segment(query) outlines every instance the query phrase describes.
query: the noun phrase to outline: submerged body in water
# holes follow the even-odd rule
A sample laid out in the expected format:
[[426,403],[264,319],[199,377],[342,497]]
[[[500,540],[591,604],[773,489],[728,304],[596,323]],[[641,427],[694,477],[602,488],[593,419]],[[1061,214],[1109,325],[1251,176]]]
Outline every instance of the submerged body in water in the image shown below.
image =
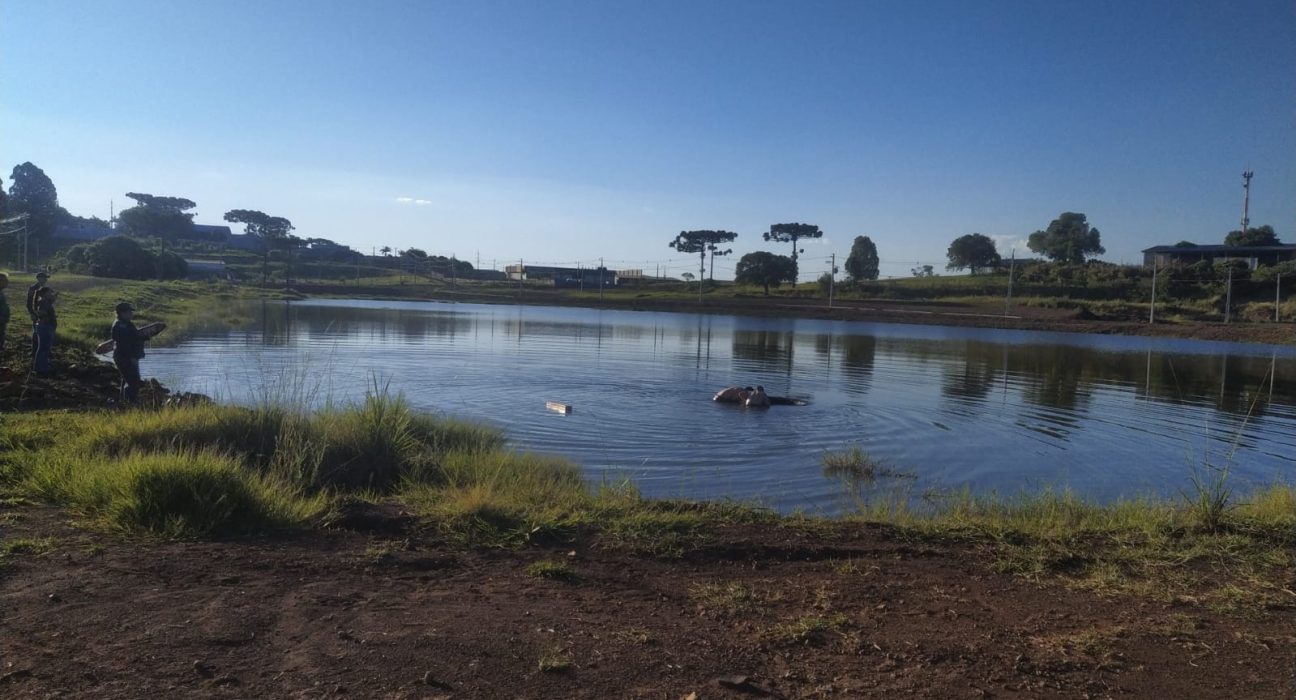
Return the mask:
[[762,386],[752,387],[741,387],[733,386],[722,389],[713,396],[713,401],[724,403],[729,403],[751,407],[766,407],[774,405],[795,405],[802,406],[807,405],[807,401],[785,397],[767,395]]

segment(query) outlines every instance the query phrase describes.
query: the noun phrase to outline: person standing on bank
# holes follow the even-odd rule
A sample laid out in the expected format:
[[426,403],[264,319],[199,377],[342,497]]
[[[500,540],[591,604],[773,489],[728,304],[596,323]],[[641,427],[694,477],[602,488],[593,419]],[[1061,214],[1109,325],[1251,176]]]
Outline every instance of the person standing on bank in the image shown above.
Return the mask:
[[39,346],[37,328],[36,297],[38,292],[47,286],[48,274],[42,271],[37,273],[36,278],[36,282],[28,287],[26,297],[26,308],[31,318],[33,330],[32,335],[32,357],[35,358]]
[[128,302],[120,302],[115,308],[117,318],[111,329],[111,337],[115,344],[113,352],[113,360],[121,375],[121,394],[123,403],[132,404],[137,401],[142,382],[139,366],[140,359],[144,357],[144,338],[132,321],[135,308]]
[[57,291],[49,287],[43,287],[35,294],[35,307],[37,347],[34,363],[34,371],[41,376],[51,376],[53,372],[50,361],[57,323],[57,315],[55,309],[55,304],[58,295]]

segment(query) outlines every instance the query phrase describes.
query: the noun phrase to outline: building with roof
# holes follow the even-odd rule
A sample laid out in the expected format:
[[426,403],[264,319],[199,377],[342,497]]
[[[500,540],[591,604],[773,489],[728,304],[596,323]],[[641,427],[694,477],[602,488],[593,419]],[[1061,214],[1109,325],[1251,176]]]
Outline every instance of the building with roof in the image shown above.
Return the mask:
[[115,230],[109,226],[99,221],[75,220],[69,223],[60,224],[54,229],[53,238],[71,241],[81,241],[86,242],[99,240],[115,234]]
[[1168,267],[1189,265],[1204,261],[1212,264],[1229,260],[1240,260],[1246,262],[1251,270],[1261,265],[1272,265],[1296,259],[1296,245],[1245,246],[1179,244],[1156,246],[1143,250],[1144,266]]
[[589,268],[576,268],[519,264],[505,266],[505,272],[510,280],[549,280],[556,287],[578,288],[588,286],[598,287],[601,283],[606,286],[616,286],[618,273],[605,267]]

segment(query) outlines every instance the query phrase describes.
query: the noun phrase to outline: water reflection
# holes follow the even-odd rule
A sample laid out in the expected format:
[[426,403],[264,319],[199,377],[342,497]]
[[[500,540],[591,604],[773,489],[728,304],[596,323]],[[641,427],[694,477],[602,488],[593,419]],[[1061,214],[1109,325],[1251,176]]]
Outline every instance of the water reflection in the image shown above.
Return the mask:
[[846,391],[857,394],[868,393],[873,373],[877,350],[877,338],[870,335],[849,335],[838,337],[836,346],[839,354],[839,363],[842,368],[843,385]]
[[763,371],[790,376],[793,368],[795,335],[790,331],[768,330],[749,330],[735,329],[732,334],[732,354],[736,359],[749,361],[752,371]]
[[[1024,483],[1062,483],[1097,497],[1176,487],[1185,476],[1185,453],[1235,454],[1239,471],[1264,482],[1296,473],[1296,350],[1150,339],[1099,338],[981,330],[584,310],[398,302],[267,303],[254,311],[259,327],[215,334],[177,348],[150,352],[149,372],[180,387],[236,398],[253,395],[258,379],[250,367],[309,367],[323,355],[329,365],[313,374],[327,379],[328,391],[362,393],[379,371],[417,406],[499,424],[522,447],[573,456],[591,470],[622,470],[651,495],[754,497],[780,507],[820,507],[842,476],[823,473],[822,455],[855,443],[916,477],[916,490],[952,487],[1015,489]],[[725,411],[708,400],[718,386],[738,381],[765,384],[771,393],[809,399],[809,406]],[[571,415],[558,419],[543,410],[544,401],[559,399],[577,407]]]
[[988,397],[998,381],[1000,368],[970,356],[960,362],[956,360],[946,363],[943,367],[941,389],[942,395],[949,400],[952,410],[955,406],[960,410],[973,411]]

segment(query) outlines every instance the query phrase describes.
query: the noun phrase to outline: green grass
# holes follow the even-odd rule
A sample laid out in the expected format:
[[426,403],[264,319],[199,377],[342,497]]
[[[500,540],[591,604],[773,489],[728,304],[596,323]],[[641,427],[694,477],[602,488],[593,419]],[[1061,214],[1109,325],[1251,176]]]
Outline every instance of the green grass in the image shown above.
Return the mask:
[[8,539],[0,543],[0,562],[12,557],[25,555],[38,556],[50,551],[54,546],[53,538],[45,537],[43,538],[18,538]]
[[826,644],[834,637],[841,636],[842,632],[849,624],[849,620],[845,615],[839,614],[825,616],[821,615],[807,616],[775,626],[772,630],[773,637],[777,640],[787,643],[799,644],[813,646],[821,646]]
[[1233,493],[1226,506],[1209,518],[1190,503],[1144,499],[1097,504],[1068,493],[1045,492],[1007,497],[958,494],[920,511],[904,503],[872,503],[858,516],[863,520],[893,524],[897,536],[921,540],[962,541],[984,549],[998,571],[1035,580],[1052,580],[1103,595],[1139,595],[1172,602],[1186,596],[1189,602],[1237,612],[1296,608],[1296,594],[1280,583],[1296,574],[1296,488],[1278,483],[1239,500]]
[[[251,307],[233,302],[265,298],[264,290],[248,290],[225,283],[190,281],[139,281],[81,276],[55,271],[49,285],[60,292],[57,307],[59,318],[58,341],[88,350],[107,338],[115,318],[114,307],[119,301],[131,301],[137,308],[135,319],[138,326],[161,320],[169,325],[167,331],[152,341],[154,345],[173,344],[200,329],[242,325],[250,320],[240,311]],[[9,329],[11,341],[24,333],[18,320],[24,318],[22,295],[34,278],[27,274],[10,272],[10,287],[6,290],[13,316]]]
[[572,566],[566,562],[560,561],[539,561],[529,564],[526,568],[526,573],[533,577],[553,580],[568,581],[576,580],[576,573]]
[[209,404],[154,411],[14,414],[0,429],[0,443],[11,448],[0,457],[0,481],[19,494],[70,507],[114,529],[167,536],[201,536],[308,523],[326,514],[333,500],[343,493],[389,493],[412,484],[450,481],[439,465],[446,452],[471,446],[485,454],[499,446],[502,438],[494,431],[412,412],[402,397],[377,392],[356,405],[314,411],[270,405],[247,408]]
[[690,587],[689,596],[700,614],[711,617],[722,618],[736,616],[754,609],[762,602],[756,592],[746,585],[735,582],[726,583],[698,583]]
[[569,671],[573,668],[574,663],[569,652],[565,649],[561,647],[554,647],[541,653],[537,661],[537,668],[540,672],[547,673],[560,673]]

